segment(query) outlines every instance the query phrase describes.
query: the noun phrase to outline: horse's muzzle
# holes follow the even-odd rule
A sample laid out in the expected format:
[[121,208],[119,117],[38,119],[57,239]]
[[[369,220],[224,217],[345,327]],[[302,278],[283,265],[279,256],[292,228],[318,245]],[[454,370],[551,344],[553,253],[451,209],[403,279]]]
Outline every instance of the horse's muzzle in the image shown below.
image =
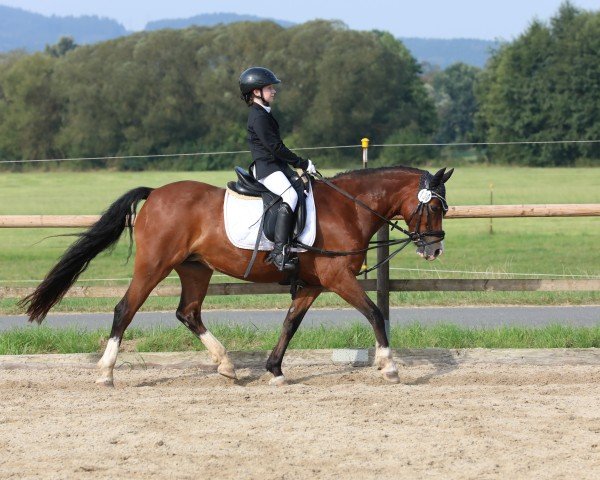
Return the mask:
[[435,260],[438,257],[443,253],[443,242],[437,242],[432,244],[424,246],[419,246],[416,251],[417,254],[426,260],[431,261]]

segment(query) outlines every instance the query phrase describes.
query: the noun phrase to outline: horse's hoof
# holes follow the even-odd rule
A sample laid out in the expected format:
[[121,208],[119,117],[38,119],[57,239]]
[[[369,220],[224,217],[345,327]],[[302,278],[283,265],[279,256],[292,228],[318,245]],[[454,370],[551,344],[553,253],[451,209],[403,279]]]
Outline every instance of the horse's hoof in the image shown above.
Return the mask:
[[392,371],[388,372],[383,372],[382,376],[387,382],[396,384],[400,382],[400,379],[397,371]]
[[232,364],[230,363],[222,363],[217,367],[217,372],[221,375],[225,377],[233,379],[237,379],[237,376],[234,368]]
[[271,378],[269,382],[270,385],[280,387],[288,384],[287,379],[282,375],[279,376]]
[[114,384],[113,379],[105,378],[98,378],[95,383],[99,386],[104,387],[113,387],[114,389]]

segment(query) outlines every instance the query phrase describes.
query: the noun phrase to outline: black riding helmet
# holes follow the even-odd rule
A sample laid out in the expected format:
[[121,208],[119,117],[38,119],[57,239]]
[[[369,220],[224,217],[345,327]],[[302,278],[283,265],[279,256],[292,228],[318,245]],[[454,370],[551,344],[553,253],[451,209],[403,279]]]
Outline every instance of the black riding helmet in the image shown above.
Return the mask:
[[262,88],[266,86],[281,83],[281,82],[272,71],[262,67],[251,67],[240,74],[239,85],[242,99],[248,103],[252,92],[255,89],[261,89],[261,99],[262,97]]
[[255,89],[259,89],[269,85],[282,83],[281,82],[272,71],[262,67],[251,67],[240,74],[239,83],[241,94],[247,94],[251,92]]

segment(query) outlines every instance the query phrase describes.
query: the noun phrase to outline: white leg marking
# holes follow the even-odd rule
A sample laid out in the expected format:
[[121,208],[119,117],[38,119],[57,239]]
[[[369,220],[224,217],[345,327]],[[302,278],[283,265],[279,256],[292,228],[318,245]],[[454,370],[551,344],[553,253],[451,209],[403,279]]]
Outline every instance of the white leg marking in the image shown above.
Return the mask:
[[378,356],[387,358],[391,358],[391,349],[388,347],[379,347],[378,350]]
[[378,344],[376,345],[375,364],[379,370],[384,368],[384,367],[392,357],[391,353],[391,349],[388,347],[384,348]]
[[199,337],[202,342],[214,359],[216,359],[216,363],[220,363],[223,358],[227,356],[226,350],[222,344],[207,330],[205,333],[199,335]]
[[229,378],[237,378],[233,364],[229,358],[226,349],[208,330],[204,333],[198,336],[211,355],[214,362],[219,364],[217,371],[222,375]]
[[113,383],[113,370],[117,357],[120,343],[118,338],[114,337],[109,339],[104,353],[98,364],[101,376],[96,381],[96,383],[111,386]]
[[269,382],[269,384],[275,386],[282,386],[287,385],[287,381],[285,376],[283,375],[279,375],[281,376],[273,377]]
[[376,352],[375,360],[375,364],[379,370],[380,369],[382,374],[385,379],[393,383],[399,382],[398,371],[395,363],[392,356],[391,349],[388,347],[384,348],[377,345]]

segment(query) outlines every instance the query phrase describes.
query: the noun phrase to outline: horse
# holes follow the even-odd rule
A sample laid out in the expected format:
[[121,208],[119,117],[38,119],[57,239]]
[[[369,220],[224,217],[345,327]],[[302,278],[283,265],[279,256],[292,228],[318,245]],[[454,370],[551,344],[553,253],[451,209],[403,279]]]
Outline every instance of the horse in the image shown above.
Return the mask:
[[[127,227],[130,239],[129,256],[135,240],[136,251],[132,279],[125,294],[115,307],[111,332],[104,353],[98,363],[100,375],[96,383],[103,386],[114,386],[113,371],[123,334],[137,312],[154,288],[175,269],[180,279],[182,292],[175,316],[206,346],[220,374],[233,380],[237,378],[234,366],[225,348],[202,322],[201,309],[214,270],[242,280],[253,252],[235,247],[227,238],[224,222],[224,203],[225,189],[196,181],[180,181],[157,188],[141,187],[130,190],[115,201],[88,230],[77,234],[78,238],[66,251],[35,290],[20,302],[32,322],[41,323],[51,308],[58,303],[96,256],[116,243]],[[334,292],[364,315],[372,326],[376,340],[375,364],[386,381],[399,383],[398,370],[391,353],[382,313],[367,295],[356,277],[360,272],[370,240],[376,232],[392,218],[401,215],[408,227],[409,241],[417,245],[417,253],[427,260],[435,260],[443,251],[443,217],[448,207],[445,198],[445,184],[454,171],[443,168],[433,175],[427,171],[404,166],[346,171],[329,179],[313,179],[314,200],[317,207],[317,231],[313,249],[299,253],[299,277],[304,285],[295,295],[285,318],[280,336],[266,363],[266,370],[272,374],[271,385],[283,385],[288,382],[282,371],[282,361],[289,343],[311,305],[323,290]],[[247,280],[262,283],[283,282],[286,275],[265,262],[267,252],[260,252]],[[144,200],[144,204],[136,215],[138,204]]]

